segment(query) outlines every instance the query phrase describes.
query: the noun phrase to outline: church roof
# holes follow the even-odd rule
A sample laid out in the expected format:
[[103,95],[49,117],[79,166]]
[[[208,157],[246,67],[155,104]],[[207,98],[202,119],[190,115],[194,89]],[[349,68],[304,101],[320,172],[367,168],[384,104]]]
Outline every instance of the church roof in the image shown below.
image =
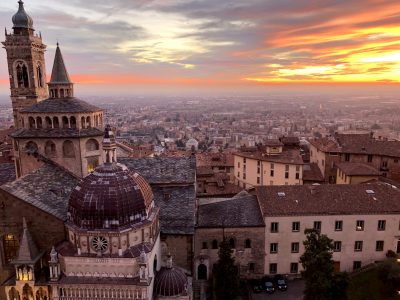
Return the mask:
[[187,295],[187,286],[188,284],[187,277],[181,269],[174,267],[170,268],[166,267],[162,267],[156,275],[155,280],[154,286],[154,290],[155,294],[160,296],[171,297],[181,295]]
[[28,229],[25,218],[23,218],[23,234],[20,242],[19,247],[17,258],[13,260],[12,264],[33,264],[41,257],[43,253],[39,252],[38,248],[31,235]]
[[68,98],[54,98],[43,100],[38,103],[27,108],[21,110],[22,113],[85,113],[98,112],[103,110],[82,100],[71,97]]
[[13,163],[1,163],[0,166],[0,186],[8,182],[10,182],[16,179],[15,166],[15,164]]
[[160,217],[159,217],[162,233],[171,234],[194,234],[195,218],[195,207],[196,197],[195,188],[193,185],[187,186],[152,186],[156,205],[160,208]]
[[231,198],[208,204],[199,205],[198,212],[198,219],[197,226],[203,228],[221,228],[225,227],[229,228],[242,227],[261,227],[265,226],[259,205],[256,197],[245,192],[242,192]]
[[51,79],[49,83],[71,83],[71,81],[65,65],[61,51],[58,42],[57,45],[54,62],[51,77]]
[[118,158],[118,162],[125,164],[129,169],[139,171],[144,178],[151,184],[174,184],[179,183],[181,184],[186,183],[186,184],[195,182],[195,159],[191,157],[164,157],[166,158],[153,157],[155,158],[147,157],[141,158]]
[[6,184],[0,187],[3,190],[27,203],[36,207],[64,221],[67,219],[67,209],[68,199],[71,191],[77,184],[79,180],[71,174],[52,164],[44,164],[42,167],[12,182]]
[[37,129],[28,129],[22,128],[15,131],[12,135],[12,137],[17,138],[65,138],[70,137],[68,138],[81,137],[89,137],[102,136],[103,132],[96,128],[87,128],[83,129],[71,128],[55,128],[49,129],[45,128]]

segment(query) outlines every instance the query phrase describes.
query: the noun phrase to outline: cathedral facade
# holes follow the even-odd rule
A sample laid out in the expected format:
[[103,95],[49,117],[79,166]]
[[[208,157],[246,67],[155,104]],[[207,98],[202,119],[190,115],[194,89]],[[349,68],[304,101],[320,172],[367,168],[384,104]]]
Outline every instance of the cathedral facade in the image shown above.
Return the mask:
[[[0,290],[0,298],[10,300],[138,299],[142,300],[161,299],[191,299],[191,294],[187,276],[182,269],[171,262],[174,256],[166,248],[162,253],[161,230],[159,196],[137,168],[133,168],[130,159],[118,163],[116,153],[116,144],[112,129],[103,123],[103,110],[74,97],[74,86],[68,74],[60,48],[57,44],[50,82],[46,83],[46,72],[44,54],[46,48],[40,35],[35,34],[32,18],[25,12],[24,3],[20,0],[18,11],[12,18],[13,24],[12,32],[6,31],[6,39],[3,44],[6,50],[10,77],[11,96],[15,125],[15,130],[12,134],[17,180],[0,187],[0,276],[4,289]],[[182,231],[176,224],[174,233],[177,238],[192,241],[194,222],[194,198],[187,196],[192,208],[189,213],[191,227]],[[189,244],[184,256],[184,268],[189,269],[192,245]],[[191,192],[195,182],[190,178],[187,188],[180,183],[180,187]]]

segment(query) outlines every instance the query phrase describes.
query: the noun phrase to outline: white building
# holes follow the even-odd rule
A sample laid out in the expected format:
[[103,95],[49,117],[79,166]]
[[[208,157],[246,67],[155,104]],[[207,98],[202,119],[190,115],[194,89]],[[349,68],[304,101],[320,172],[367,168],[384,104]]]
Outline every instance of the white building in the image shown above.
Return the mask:
[[400,254],[400,190],[386,185],[374,184],[358,185],[331,185],[309,186],[264,186],[256,188],[258,200],[263,214],[266,226],[265,231],[265,274],[289,274],[295,277],[300,274],[302,268],[299,260],[304,250],[303,242],[305,238],[304,230],[309,227],[318,229],[334,241],[333,259],[335,263],[335,270],[350,271],[375,262],[383,260],[388,249]]

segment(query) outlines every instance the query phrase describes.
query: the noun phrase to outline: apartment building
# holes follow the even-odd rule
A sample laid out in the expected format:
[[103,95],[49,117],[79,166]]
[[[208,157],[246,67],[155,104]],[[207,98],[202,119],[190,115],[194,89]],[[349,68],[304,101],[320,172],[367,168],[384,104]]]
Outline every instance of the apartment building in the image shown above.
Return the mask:
[[248,148],[244,148],[240,151],[234,154],[234,168],[235,184],[244,188],[248,188],[256,186],[285,185],[302,185],[303,162],[299,149],[286,148],[282,142],[278,140],[269,140],[262,146]]
[[256,187],[256,193],[265,223],[265,274],[288,274],[293,277],[299,276],[302,269],[299,259],[304,251],[303,241],[305,240],[304,229],[309,228],[315,228],[333,240],[334,246],[333,259],[335,263],[335,271],[351,271],[374,262],[383,260],[387,251],[392,250],[400,254],[400,190],[384,184],[360,184],[358,185],[281,186],[264,187]]

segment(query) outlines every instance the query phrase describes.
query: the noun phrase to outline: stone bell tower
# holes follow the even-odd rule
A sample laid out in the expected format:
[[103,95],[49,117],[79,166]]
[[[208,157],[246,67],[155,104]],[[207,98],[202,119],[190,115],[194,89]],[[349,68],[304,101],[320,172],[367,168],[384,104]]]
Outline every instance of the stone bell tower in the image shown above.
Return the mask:
[[18,1],[19,7],[17,12],[12,19],[13,23],[12,32],[5,31],[5,41],[2,43],[7,53],[8,68],[15,128],[19,128],[23,127],[23,120],[19,116],[19,110],[29,107],[49,97],[46,82],[46,71],[44,54],[46,46],[42,41],[42,36],[34,34],[33,22],[32,18],[25,12],[23,0]]

